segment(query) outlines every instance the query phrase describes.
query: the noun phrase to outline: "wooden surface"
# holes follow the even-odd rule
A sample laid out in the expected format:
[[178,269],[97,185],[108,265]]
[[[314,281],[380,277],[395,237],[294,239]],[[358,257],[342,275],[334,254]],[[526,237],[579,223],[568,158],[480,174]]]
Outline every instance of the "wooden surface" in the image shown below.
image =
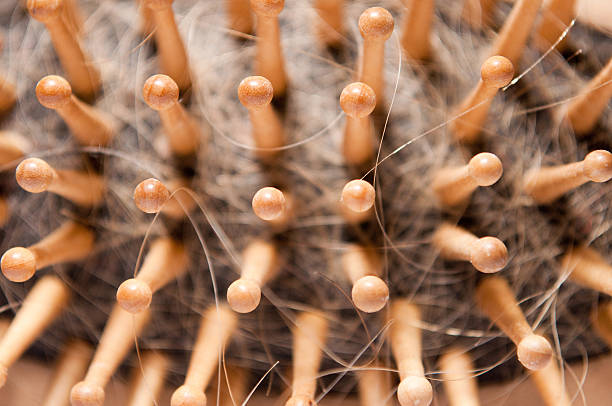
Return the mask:
[[[47,385],[51,378],[51,370],[43,367],[37,362],[30,360],[23,360],[13,367],[6,386],[0,390],[0,405],[21,406],[40,406]],[[527,406],[543,406],[544,404],[537,393],[534,383],[525,377],[521,380],[502,385],[491,385],[480,388],[481,406],[510,406],[514,405]],[[578,399],[574,401],[573,406],[609,406],[612,401],[612,395],[609,389],[609,378],[612,374],[612,356],[608,355],[589,361],[588,370],[583,388],[586,403],[582,402],[579,394]],[[107,387],[106,405],[121,405],[127,400],[126,379],[115,378]],[[273,398],[266,398],[261,395],[262,391],[258,391],[259,395],[249,402],[248,406],[282,406],[283,402]],[[318,406],[358,406],[356,399],[352,401],[328,396]],[[569,395],[573,398],[576,394],[576,386],[571,374],[566,372],[566,378]],[[174,388],[167,387],[159,402],[159,406],[169,405],[170,394]],[[439,406],[448,406],[438,386],[434,405]],[[580,380],[585,370],[582,365],[574,365],[571,369]],[[214,394],[210,399],[209,406],[214,406]]]

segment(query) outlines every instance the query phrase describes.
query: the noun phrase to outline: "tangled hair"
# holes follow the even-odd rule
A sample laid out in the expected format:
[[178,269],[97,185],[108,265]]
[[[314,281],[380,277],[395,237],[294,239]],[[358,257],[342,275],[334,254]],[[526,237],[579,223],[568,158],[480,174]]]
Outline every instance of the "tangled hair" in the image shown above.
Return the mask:
[[[598,149],[611,150],[612,115],[608,107],[590,136],[579,138],[558,114],[611,57],[611,36],[578,22],[569,31],[568,47],[562,54],[552,49],[545,53],[530,43],[524,52],[513,82],[494,99],[478,145],[467,147],[455,143],[448,125],[457,119],[454,109],[478,82],[481,64],[512,5],[502,2],[495,8],[492,26],[475,31],[462,19],[463,1],[437,0],[432,33],[432,59],[413,65],[401,57],[399,29],[403,6],[399,0],[347,1],[340,48],[323,48],[313,27],[320,22],[316,10],[307,2],[287,1],[279,19],[289,84],[287,96],[274,101],[283,118],[287,142],[274,163],[262,163],[253,144],[247,112],[235,95],[239,81],[253,73],[256,37],[227,29],[225,2],[176,0],[173,6],[189,57],[193,88],[181,96],[202,130],[201,147],[191,161],[172,157],[157,114],[142,99],[142,84],[160,70],[152,36],[141,36],[138,5],[134,0],[79,1],[85,17],[83,42],[101,73],[103,88],[94,106],[112,115],[121,129],[107,147],[81,147],[59,116],[39,104],[33,88],[44,75],[63,73],[44,25],[32,19],[16,0],[0,5],[4,42],[0,65],[17,88],[18,103],[2,123],[2,129],[20,134],[28,156],[42,158],[57,168],[99,171],[107,185],[103,205],[85,210],[52,193],[30,194],[16,187],[13,170],[18,161],[5,166],[2,186],[12,214],[1,232],[2,249],[33,244],[70,218],[95,230],[95,249],[84,261],[52,266],[22,285],[0,278],[7,316],[15,310],[40,274],[57,273],[73,292],[71,304],[29,351],[49,363],[68,339],[78,337],[96,345],[115,300],[118,285],[135,274],[153,239],[170,235],[184,244],[190,260],[186,274],[155,293],[151,306],[153,319],[138,339],[138,348],[166,351],[173,361],[167,384],[174,389],[181,385],[203,310],[224,301],[228,286],[241,275],[241,253],[255,237],[276,243],[282,266],[278,276],[262,289],[262,301],[256,311],[242,315],[223,360],[248,370],[251,388],[269,371],[256,393],[276,398],[290,388],[291,332],[298,310],[321,310],[331,323],[320,372],[320,400],[329,394],[350,397],[356,389],[355,369],[371,367],[376,359],[394,371],[388,341],[387,309],[370,315],[358,312],[351,300],[350,284],[342,269],[341,257],[351,243],[373,246],[383,261],[383,278],[390,288],[390,300],[404,296],[421,308],[424,370],[435,386],[443,379],[437,366],[439,355],[455,344],[471,351],[479,381],[505,381],[524,373],[514,354],[514,346],[474,305],[475,288],[483,276],[467,262],[444,261],[431,243],[433,231],[444,221],[461,225],[478,236],[496,236],[508,248],[509,264],[499,274],[509,282],[531,326],[552,340],[557,361],[579,361],[609,351],[588,322],[602,295],[573,283],[560,270],[560,256],[573,246],[586,243],[609,260],[612,186],[589,182],[549,205],[537,205],[523,191],[523,175],[530,169],[582,160],[588,152]],[[343,87],[355,80],[362,40],[357,25],[359,14],[372,5],[384,7],[394,15],[397,27],[386,46],[384,70],[386,96],[373,116],[379,142],[375,161],[360,168],[346,166],[341,150],[345,118],[337,100]],[[482,150],[496,154],[505,166],[501,180],[491,187],[477,189],[469,203],[455,210],[441,210],[431,189],[432,177],[439,168],[464,164]],[[140,212],[133,202],[133,188],[144,179],[153,177],[167,183],[183,177],[186,216],[178,219],[162,214],[154,216]],[[368,180],[376,189],[376,215],[361,224],[346,223],[337,206],[345,182],[357,178]],[[252,214],[251,198],[263,186],[276,186],[292,197],[296,214],[284,229],[271,227]],[[125,365],[136,366],[140,359],[133,354]]]

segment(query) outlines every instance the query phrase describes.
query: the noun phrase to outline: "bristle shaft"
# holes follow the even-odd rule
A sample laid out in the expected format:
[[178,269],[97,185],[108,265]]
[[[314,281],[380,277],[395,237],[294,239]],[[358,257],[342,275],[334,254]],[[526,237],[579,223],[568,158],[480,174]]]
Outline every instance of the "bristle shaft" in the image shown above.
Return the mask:
[[284,59],[280,39],[280,29],[277,17],[266,16],[261,14],[257,16],[257,46],[255,62],[256,66],[255,70],[257,74],[266,77],[272,84],[274,92],[277,96],[281,96],[285,94],[287,86],[287,81],[284,63]]
[[255,145],[259,150],[255,153],[262,158],[268,158],[278,154],[280,151],[274,149],[282,147],[285,143],[283,125],[278,116],[271,105],[268,105],[256,110],[250,108],[249,115],[252,124],[253,132],[253,136]]
[[8,80],[4,75],[0,75],[0,114],[4,113],[10,109],[15,103],[17,99],[17,95],[15,86],[10,82]]
[[150,406],[156,403],[165,383],[165,378],[170,364],[169,359],[160,353],[154,352],[146,352],[142,358],[142,365],[134,369],[133,376],[131,383],[131,392],[128,400],[126,406]]
[[79,43],[77,38],[60,15],[55,19],[44,22],[48,30],[56,52],[73,88],[75,94],[87,101],[93,100],[101,85],[99,73],[92,65]]
[[516,301],[514,295],[506,281],[500,277],[490,277],[482,281],[476,292],[476,298],[480,307],[489,317],[514,343],[518,345],[522,339],[531,334],[532,330],[527,322],[523,313]]
[[[0,166],[16,161],[23,157],[24,153],[21,148],[16,142],[6,135],[4,135],[8,133],[0,132]],[[3,100],[3,97],[0,89],[0,100]],[[0,111],[2,110],[0,105]]]
[[407,8],[403,21],[403,27],[401,39],[401,43],[406,56],[410,59],[415,60],[424,60],[429,58],[431,51],[431,42],[430,38],[435,4],[433,0],[406,0]]
[[296,398],[313,399],[316,392],[316,382],[328,330],[328,325],[327,321],[323,315],[315,312],[304,312],[297,316],[295,326],[293,330],[293,367],[292,398]]
[[370,116],[362,117],[353,117],[347,116],[346,121],[345,134],[343,142],[343,153],[347,163],[356,165],[361,164],[367,161],[372,157],[374,150],[374,145],[372,135],[372,122]]
[[520,60],[533,26],[540,10],[543,0],[518,0],[514,5],[510,14],[507,18],[490,52],[490,56],[500,55],[505,57],[510,60],[515,67],[519,66]]
[[343,22],[344,14],[345,0],[315,0],[314,7],[318,14],[321,20],[317,27],[317,32],[320,39],[326,46],[337,46],[341,44],[344,24]]
[[453,347],[445,352],[440,358],[440,367],[442,371],[443,384],[446,396],[450,406],[479,406],[478,388],[473,363],[470,357],[464,349],[456,348]]
[[[544,4],[541,21],[538,28],[536,38],[541,49],[545,51],[559,40],[562,34],[569,26],[572,20],[576,15],[576,0],[551,0]],[[557,50],[564,50],[567,38],[557,45]]]
[[156,291],[185,272],[188,260],[183,246],[169,238],[159,238],[153,242],[136,277],[149,285],[152,291]]
[[99,111],[71,95],[69,103],[62,107],[56,109],[57,113],[63,118],[77,140],[83,145],[96,146],[105,146],[111,141],[115,134],[112,119]]
[[278,257],[275,245],[271,243],[261,240],[255,240],[248,245],[243,254],[243,265],[241,274],[241,278],[251,280],[255,282],[261,286],[274,277],[279,269],[278,264]]
[[436,173],[432,184],[432,188],[435,193],[442,204],[446,206],[453,206],[465,201],[478,186],[475,180],[469,175],[467,166],[453,168],[443,168]]
[[571,406],[572,402],[566,390],[566,385],[556,360],[548,364],[544,369],[532,372],[531,378],[535,383],[539,393],[546,406]]
[[155,24],[156,31],[155,38],[159,51],[160,64],[163,72],[172,78],[177,84],[180,90],[183,92],[191,87],[191,80],[188,59],[184,44],[177,27],[173,11],[170,4],[168,7],[159,9],[155,7],[152,14]]
[[58,228],[37,243],[27,248],[34,254],[36,261],[36,265],[38,269],[51,265],[80,259],[86,256],[93,249],[94,236],[91,230],[73,221],[67,221]]
[[142,331],[150,318],[150,312],[146,310],[136,315],[129,313],[117,305],[115,305],[110,315],[101,338],[98,343],[95,354],[84,380],[86,382],[94,384],[104,388],[125,357],[130,349],[134,344],[134,340]]
[[456,260],[470,261],[471,257],[470,252],[470,248],[479,239],[475,235],[460,227],[448,223],[444,223],[437,229],[432,238],[433,245],[440,250],[440,255],[444,258]]
[[479,29],[490,23],[494,7],[496,4],[496,0],[465,0],[462,17],[475,29]]
[[560,196],[575,188],[589,181],[585,175],[583,161],[576,162],[556,167],[547,167],[529,172],[525,177],[525,189],[526,193],[532,196],[536,202],[544,204],[552,202]]
[[375,92],[377,100],[382,102],[384,99],[384,60],[385,40],[379,39],[371,39],[365,38],[363,45],[363,52],[361,68],[361,75],[358,81],[368,84]]
[[253,20],[250,8],[249,0],[226,0],[227,6],[228,23],[229,28],[239,32],[250,33],[253,29]]
[[569,279],[581,285],[612,296],[612,265],[608,264],[598,252],[591,248],[585,246],[573,247],[563,258],[561,267],[563,272],[569,272]]
[[612,97],[612,59],[611,57],[606,66],[600,71],[596,77],[589,82],[575,99],[574,98],[568,108],[567,115],[568,119],[576,134],[580,135],[584,135],[592,130],[602,114],[605,108],[609,106],[609,102]]
[[83,16],[80,9],[78,5],[78,0],[63,0],[63,8],[64,16],[69,27],[77,36],[81,35],[83,31]]
[[57,194],[82,206],[93,206],[100,203],[104,195],[105,185],[103,178],[101,176],[90,173],[80,171],[56,169],[55,172],[54,180],[49,186],[48,191]]
[[421,332],[418,325],[420,322],[420,312],[419,308],[405,299],[396,299],[391,301],[391,309],[390,316],[392,323],[390,327],[390,339],[392,351],[399,371],[400,381],[412,376],[424,376],[424,369],[422,361],[422,349]]
[[375,405],[380,406],[390,406],[392,403],[392,398],[390,395],[392,392],[390,372],[373,369],[366,369],[359,372],[358,379],[359,402],[361,406],[371,406]]
[[39,279],[27,296],[5,334],[0,342],[0,366],[6,368],[10,367],[40,335],[47,326],[58,316],[68,303],[70,296],[70,289],[57,277],[50,274]]
[[67,344],[56,366],[55,371],[44,400],[41,406],[66,406],[70,395],[71,388],[84,376],[93,351],[90,345],[80,340],[76,340]]
[[220,355],[224,350],[229,339],[237,325],[237,317],[227,306],[223,305],[222,306],[209,308],[204,314],[196,342],[194,346],[189,366],[185,380],[185,386],[197,388],[204,391],[210,382],[211,378],[215,372],[217,367]]
[[482,126],[486,119],[495,95],[497,94],[498,90],[496,87],[487,86],[481,79],[476,87],[459,107],[455,111],[455,115],[460,116],[450,123],[451,129],[456,139],[461,142],[470,143],[475,141],[482,128]]

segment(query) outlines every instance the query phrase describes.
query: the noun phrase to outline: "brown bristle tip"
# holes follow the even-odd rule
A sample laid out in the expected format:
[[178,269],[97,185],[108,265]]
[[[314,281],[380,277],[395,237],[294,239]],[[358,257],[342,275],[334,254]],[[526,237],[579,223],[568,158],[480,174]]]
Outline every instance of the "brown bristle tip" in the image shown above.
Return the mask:
[[486,153],[480,153],[474,156],[468,163],[468,173],[475,181],[480,186],[490,186],[497,182],[501,177],[503,173],[503,167],[499,158],[494,154],[484,152]]
[[63,9],[63,0],[27,0],[26,4],[28,11],[33,18],[39,21],[43,22],[55,17],[59,16]]
[[156,213],[160,211],[164,205],[170,198],[170,193],[164,184],[160,181],[154,178],[149,178],[139,183],[134,190],[133,198],[136,205],[140,210],[146,213]]
[[508,85],[512,80],[514,76],[514,66],[510,60],[502,56],[492,56],[484,62],[481,68],[481,77],[484,83],[488,86],[498,88],[502,88]]
[[105,397],[105,393],[103,388],[90,382],[82,381],[74,386],[71,391],[70,396],[71,406],[103,406]]
[[352,299],[358,309],[368,313],[372,313],[380,311],[386,304],[389,298],[389,289],[387,285],[383,280],[376,276],[368,275],[357,280],[353,286],[352,291]]
[[360,213],[368,210],[373,207],[375,200],[375,189],[369,182],[359,179],[348,182],[343,188],[341,196],[341,202],[351,211]]
[[376,105],[376,97],[375,93],[371,87],[364,83],[356,82],[348,85],[344,88],[340,96],[340,104],[343,111],[350,117],[361,118],[368,116],[372,113]]
[[430,382],[426,378],[417,376],[409,376],[402,380],[398,386],[397,395],[399,402],[401,406],[427,406],[431,404],[433,397],[433,390]]
[[128,279],[121,284],[118,289],[116,295],[117,301],[122,308],[127,311],[134,314],[139,313],[147,309],[150,305],[152,298],[152,292],[150,286],[146,283],[138,279]]
[[52,182],[54,177],[54,171],[46,161],[36,158],[30,158],[21,162],[16,169],[16,179],[21,188],[31,193],[40,193],[46,191],[49,186]]
[[144,100],[148,106],[157,111],[165,110],[171,107],[177,103],[179,98],[179,88],[175,81],[167,75],[157,74],[148,78],[144,83],[142,92]]
[[15,247],[6,251],[0,260],[0,265],[2,272],[8,280],[15,282],[23,282],[28,280],[36,273],[36,258],[32,252],[29,249],[21,247]]
[[252,200],[252,207],[256,215],[263,220],[270,221],[277,219],[282,215],[286,208],[286,200],[282,191],[273,187],[264,187],[256,192]]
[[359,18],[358,23],[361,34],[364,38],[368,38],[384,40],[388,39],[392,34],[394,27],[394,20],[391,14],[385,8],[379,7],[371,7],[364,11]]
[[283,10],[284,6],[284,0],[250,0],[250,4],[253,11],[255,14],[270,17],[274,17],[278,15]]
[[271,82],[263,76],[250,76],[241,81],[238,87],[238,96],[241,103],[248,109],[257,109],[269,105],[273,97],[273,88]]
[[584,173],[592,182],[605,182],[612,178],[612,154],[605,150],[596,150],[587,154],[584,160]]
[[171,406],[206,406],[207,400],[206,396],[202,390],[185,385],[183,385],[176,390],[173,394],[170,401]]
[[229,287],[227,293],[227,300],[231,308],[238,313],[249,313],[255,310],[259,304],[261,299],[261,290],[258,284],[253,281],[245,279],[240,279],[233,282]]
[[553,353],[553,350],[549,342],[543,337],[535,334],[531,334],[522,339],[517,346],[517,353],[519,361],[527,368],[531,370],[540,370],[546,367],[551,361]]
[[503,269],[506,265],[508,261],[508,254],[507,249],[503,242],[494,237],[484,237],[477,240],[471,247],[470,261],[476,269],[484,273],[494,273]]
[[61,108],[69,103],[72,93],[71,87],[68,81],[62,77],[55,75],[49,75],[41,79],[36,86],[36,95],[40,103],[46,108],[53,109]]

